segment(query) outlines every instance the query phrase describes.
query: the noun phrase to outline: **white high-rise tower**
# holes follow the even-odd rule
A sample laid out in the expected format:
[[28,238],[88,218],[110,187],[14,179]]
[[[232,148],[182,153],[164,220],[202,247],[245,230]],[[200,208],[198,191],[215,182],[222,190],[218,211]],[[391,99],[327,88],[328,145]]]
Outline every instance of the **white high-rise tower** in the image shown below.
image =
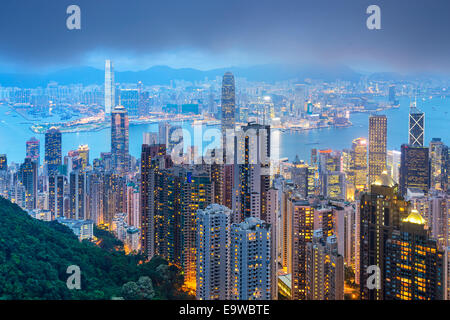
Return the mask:
[[111,114],[111,111],[114,106],[115,102],[115,94],[114,75],[113,64],[111,60],[106,60],[105,63],[105,80],[104,95],[105,114]]

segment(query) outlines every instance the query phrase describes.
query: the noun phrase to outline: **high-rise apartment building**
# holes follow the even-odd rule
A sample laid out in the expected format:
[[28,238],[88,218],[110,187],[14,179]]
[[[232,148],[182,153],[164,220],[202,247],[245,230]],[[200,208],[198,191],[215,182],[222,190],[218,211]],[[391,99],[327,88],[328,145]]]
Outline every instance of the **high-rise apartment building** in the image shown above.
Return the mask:
[[448,187],[448,167],[450,159],[449,158],[449,151],[448,147],[442,142],[440,138],[433,138],[429,145],[430,167],[430,188],[438,190],[447,191]]
[[224,206],[217,204],[211,204],[206,209],[197,211],[197,264],[196,287],[196,296],[198,300],[224,300],[229,299],[230,285],[230,236],[231,210]]
[[320,229],[314,231],[312,242],[307,243],[306,252],[306,266],[307,300],[344,300],[344,260],[342,255],[338,254],[337,249],[337,241],[336,236],[330,236],[326,237]]
[[314,208],[306,201],[292,199],[289,204],[290,217],[291,221],[289,231],[288,230],[290,243],[288,250],[289,250],[288,257],[289,261],[288,272],[292,274],[291,291],[291,298],[294,300],[305,300],[307,296],[306,263],[307,244],[312,242],[314,226]]
[[230,262],[231,280],[231,285],[230,300],[271,300],[271,259],[270,255],[271,251],[271,237],[270,226],[262,220],[251,217],[240,223],[232,223],[231,230]]

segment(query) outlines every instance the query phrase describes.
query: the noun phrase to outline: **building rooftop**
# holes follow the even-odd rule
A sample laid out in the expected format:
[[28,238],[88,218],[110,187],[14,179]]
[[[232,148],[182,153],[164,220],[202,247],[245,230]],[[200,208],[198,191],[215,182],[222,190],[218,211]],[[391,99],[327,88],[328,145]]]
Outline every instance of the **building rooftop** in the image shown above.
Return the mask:
[[402,221],[406,222],[423,225],[427,222],[425,220],[421,215],[416,209],[412,209],[410,214],[408,215],[409,216]]
[[395,182],[394,181],[387,172],[386,170],[382,172],[382,173],[376,180],[374,183],[374,185],[380,186],[384,186],[391,187],[395,186]]

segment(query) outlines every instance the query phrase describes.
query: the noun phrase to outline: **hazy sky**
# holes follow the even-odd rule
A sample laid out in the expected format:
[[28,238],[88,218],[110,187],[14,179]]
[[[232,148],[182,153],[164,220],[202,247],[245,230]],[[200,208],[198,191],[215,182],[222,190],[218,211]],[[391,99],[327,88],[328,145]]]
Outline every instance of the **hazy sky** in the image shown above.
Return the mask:
[[[267,63],[303,64],[318,63],[334,65],[345,64],[358,70],[414,72],[421,71],[435,71],[450,74],[450,1],[444,0],[217,0],[0,0],[0,71],[22,71],[26,69],[46,70],[70,66],[88,65],[102,67],[105,58],[114,59],[117,70],[136,70],[162,64],[174,67],[190,67],[202,69],[231,66],[244,66]],[[81,30],[67,30],[66,25],[66,9],[72,3],[81,7]],[[368,30],[366,26],[366,9],[371,3],[381,7],[381,30]]]

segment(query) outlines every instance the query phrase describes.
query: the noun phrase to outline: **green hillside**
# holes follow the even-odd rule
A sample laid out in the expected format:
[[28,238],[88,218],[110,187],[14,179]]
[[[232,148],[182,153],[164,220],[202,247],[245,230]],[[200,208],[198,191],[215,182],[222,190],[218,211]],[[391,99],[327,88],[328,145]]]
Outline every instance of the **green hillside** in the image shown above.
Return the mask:
[[[0,197],[0,299],[110,299],[114,297],[122,297],[128,299],[179,299],[190,298],[180,291],[183,278],[176,266],[169,266],[162,258],[156,257],[147,263],[139,264],[141,257],[137,256],[126,255],[121,251],[115,251],[112,245],[101,248],[87,241],[79,242],[77,238],[69,228],[56,222],[46,222],[33,219],[16,205]],[[66,272],[69,265],[76,265],[80,267],[81,273],[81,289],[68,289],[66,283],[69,276]],[[96,235],[102,239],[104,244],[112,242],[110,235],[103,231]]]

